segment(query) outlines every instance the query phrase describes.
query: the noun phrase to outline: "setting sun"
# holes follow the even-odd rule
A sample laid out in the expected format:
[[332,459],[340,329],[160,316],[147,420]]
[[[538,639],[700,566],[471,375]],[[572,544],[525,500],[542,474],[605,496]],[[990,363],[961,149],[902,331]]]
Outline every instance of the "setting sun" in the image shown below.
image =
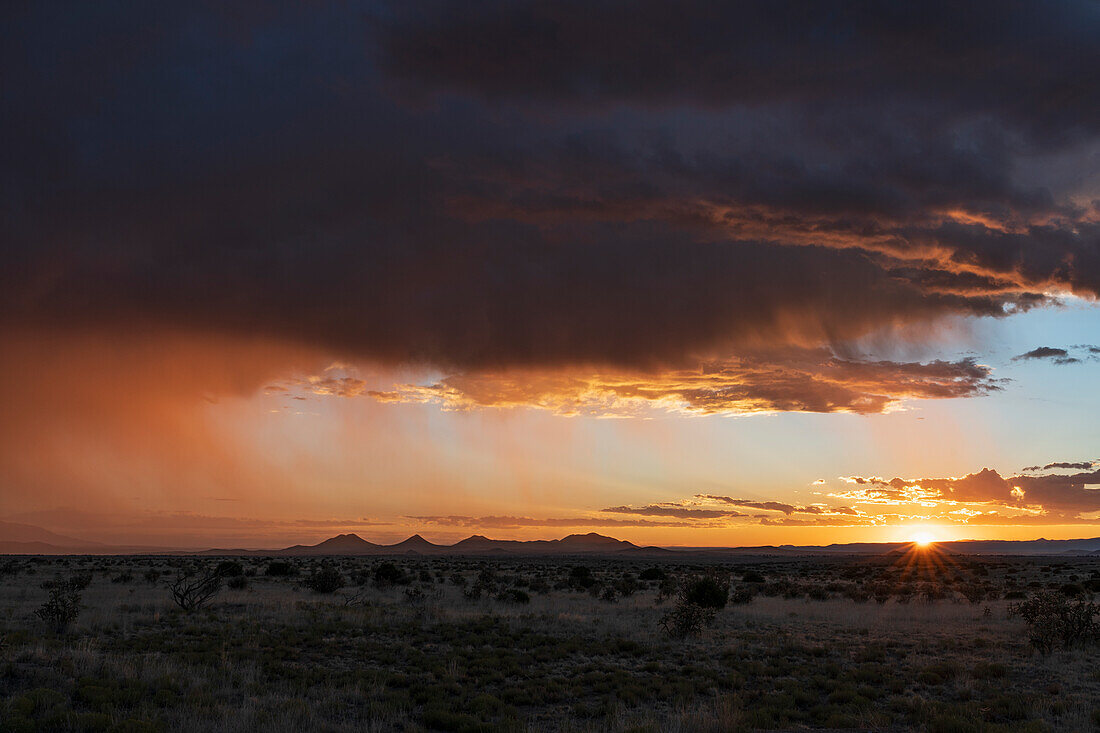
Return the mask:
[[915,544],[920,547],[927,547],[935,542],[935,538],[930,533],[921,531],[913,535],[912,539]]

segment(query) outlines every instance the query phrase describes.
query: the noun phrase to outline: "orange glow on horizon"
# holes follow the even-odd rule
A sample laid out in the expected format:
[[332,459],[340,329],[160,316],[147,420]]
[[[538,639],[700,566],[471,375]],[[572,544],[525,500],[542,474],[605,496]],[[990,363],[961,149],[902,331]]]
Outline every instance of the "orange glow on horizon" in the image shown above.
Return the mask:
[[926,531],[922,531],[914,534],[912,539],[915,545],[921,548],[927,548],[935,542],[935,537],[930,533]]

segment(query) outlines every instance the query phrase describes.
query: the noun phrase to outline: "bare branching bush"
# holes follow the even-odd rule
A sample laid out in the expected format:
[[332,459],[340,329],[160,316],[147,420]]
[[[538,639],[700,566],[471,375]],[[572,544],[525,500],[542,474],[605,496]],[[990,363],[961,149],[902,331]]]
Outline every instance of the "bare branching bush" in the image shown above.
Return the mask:
[[221,588],[221,576],[215,571],[209,570],[200,574],[180,572],[168,585],[174,602],[182,609],[189,612],[199,608],[211,601]]
[[1041,592],[1027,600],[1009,607],[1009,613],[1021,617],[1027,625],[1030,644],[1042,653],[1048,653],[1057,648],[1068,648],[1081,644],[1097,641],[1100,631],[1097,618],[1100,613],[1100,606],[1089,601],[1069,598],[1059,592]]
[[698,635],[704,628],[712,623],[717,613],[717,609],[711,608],[706,608],[680,599],[670,611],[661,617],[660,622],[663,629],[671,636],[679,638]]
[[360,588],[349,594],[342,595],[344,606],[351,608],[356,607],[362,607],[369,604],[369,597],[367,592],[364,588]]
[[72,579],[64,580],[59,578],[52,581],[48,581],[42,584],[43,589],[49,590],[49,598],[34,612],[40,619],[58,633],[65,631],[76,619],[81,609],[81,590],[86,586],[81,586],[79,580],[74,583]]

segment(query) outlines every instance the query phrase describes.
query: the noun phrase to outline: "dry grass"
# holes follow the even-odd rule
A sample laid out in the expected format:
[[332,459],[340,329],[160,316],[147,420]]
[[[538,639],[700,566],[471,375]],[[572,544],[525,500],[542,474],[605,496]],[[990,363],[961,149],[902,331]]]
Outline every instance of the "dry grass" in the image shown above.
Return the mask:
[[[432,579],[413,582],[424,598],[410,601],[404,585],[381,589],[353,584],[333,595],[314,594],[300,585],[304,577],[266,578],[256,560],[247,590],[224,589],[209,608],[187,614],[174,606],[163,582],[148,583],[141,574],[166,559],[19,560],[0,580],[0,693],[8,700],[0,709],[2,730],[347,730],[602,730],[709,731],[767,728],[979,730],[1089,730],[1097,724],[1100,685],[1093,649],[1074,649],[1042,657],[1027,647],[1022,622],[1008,616],[1004,599],[967,603],[959,593],[937,601],[858,602],[832,594],[824,600],[757,596],[751,603],[727,607],[703,635],[683,640],[668,639],[657,623],[671,601],[658,604],[655,582],[611,603],[568,586],[569,566],[558,561],[495,563],[499,583],[546,586],[526,604],[503,603],[492,592],[470,601],[448,578],[460,571],[472,581],[485,565],[472,560],[403,560],[412,578],[426,568]],[[43,580],[88,569],[95,571],[76,624],[61,636],[37,624],[33,611],[44,599]],[[1041,581],[1044,587],[1097,572],[1096,562],[1068,563],[1056,572],[1041,563],[1022,561],[995,568],[982,582],[1010,589]],[[784,576],[825,588],[850,571],[843,563],[807,562],[763,566],[769,579]],[[593,562],[599,583],[610,584],[640,569],[627,563]],[[376,560],[342,560],[347,577]],[[342,599],[359,593],[365,604],[345,607]],[[110,582],[125,567],[133,570],[130,581]]]

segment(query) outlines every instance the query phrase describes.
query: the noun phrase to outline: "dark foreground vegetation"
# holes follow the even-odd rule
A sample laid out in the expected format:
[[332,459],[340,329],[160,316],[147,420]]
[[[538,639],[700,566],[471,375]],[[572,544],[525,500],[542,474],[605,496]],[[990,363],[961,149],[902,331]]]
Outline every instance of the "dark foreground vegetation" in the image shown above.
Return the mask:
[[1100,728],[1100,664],[1096,660],[1100,559],[969,558],[914,552],[875,558],[744,559],[697,565],[604,559],[288,558],[11,557],[0,560],[0,731],[588,730],[683,731],[798,728],[957,731],[1091,730]]

